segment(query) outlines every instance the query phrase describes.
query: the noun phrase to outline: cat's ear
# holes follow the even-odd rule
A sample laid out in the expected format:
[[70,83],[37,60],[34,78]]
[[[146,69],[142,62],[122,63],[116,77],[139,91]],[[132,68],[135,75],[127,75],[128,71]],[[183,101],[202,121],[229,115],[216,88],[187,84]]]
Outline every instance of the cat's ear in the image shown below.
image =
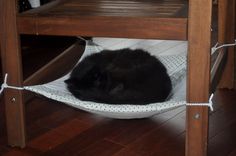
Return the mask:
[[124,84],[122,83],[117,84],[114,88],[111,89],[109,93],[112,94],[117,94],[124,90]]

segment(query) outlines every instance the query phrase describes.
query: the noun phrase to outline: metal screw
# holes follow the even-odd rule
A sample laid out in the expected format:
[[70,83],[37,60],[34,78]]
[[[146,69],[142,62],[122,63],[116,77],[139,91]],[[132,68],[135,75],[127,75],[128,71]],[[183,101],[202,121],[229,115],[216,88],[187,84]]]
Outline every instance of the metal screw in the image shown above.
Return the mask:
[[200,114],[198,113],[197,112],[194,116],[195,119],[199,119],[200,118]]
[[11,100],[11,102],[15,102],[16,100],[16,98],[14,96]]

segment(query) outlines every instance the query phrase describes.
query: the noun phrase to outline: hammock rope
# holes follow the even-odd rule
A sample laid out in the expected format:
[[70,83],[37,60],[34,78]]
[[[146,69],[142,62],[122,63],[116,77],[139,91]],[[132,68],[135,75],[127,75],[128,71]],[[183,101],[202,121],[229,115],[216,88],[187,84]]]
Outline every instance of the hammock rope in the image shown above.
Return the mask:
[[7,84],[8,73],[6,73],[4,79],[4,81],[1,86],[0,95],[1,95],[5,88],[6,89],[7,88],[19,90],[24,90],[24,88],[22,87],[11,86]]
[[212,112],[214,110],[213,107],[213,101],[212,101],[214,94],[211,94],[210,98],[209,99],[208,103],[186,103],[186,106],[208,106]]
[[218,41],[215,45],[215,47],[214,45],[211,49],[211,54],[213,54],[218,50],[222,48],[234,46],[236,46],[236,38],[234,43],[226,44],[219,45]]

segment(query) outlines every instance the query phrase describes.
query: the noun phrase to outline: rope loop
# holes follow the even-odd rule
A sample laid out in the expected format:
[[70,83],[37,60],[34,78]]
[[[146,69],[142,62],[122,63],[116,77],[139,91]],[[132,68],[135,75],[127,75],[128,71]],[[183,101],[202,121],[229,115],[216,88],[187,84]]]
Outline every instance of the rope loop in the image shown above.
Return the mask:
[[219,45],[218,41],[215,45],[215,47],[214,45],[211,49],[211,54],[215,53],[217,50],[222,48],[227,47],[236,46],[236,40],[235,38],[235,42],[230,44],[225,44]]
[[210,98],[209,99],[208,103],[188,103],[185,105],[190,106],[208,106],[212,112],[213,110],[213,102],[212,101],[214,94],[211,94]]
[[1,95],[5,88],[9,88],[19,90],[24,90],[24,88],[23,87],[9,86],[7,83],[8,73],[6,73],[4,78],[4,82],[2,83],[0,91],[0,95]]

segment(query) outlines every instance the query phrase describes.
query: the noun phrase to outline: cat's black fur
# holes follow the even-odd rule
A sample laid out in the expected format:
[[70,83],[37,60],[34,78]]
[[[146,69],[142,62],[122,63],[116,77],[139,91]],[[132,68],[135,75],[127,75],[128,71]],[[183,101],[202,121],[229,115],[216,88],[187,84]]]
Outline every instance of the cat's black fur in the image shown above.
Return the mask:
[[71,74],[69,79],[65,81],[70,92],[77,98],[82,100],[113,104],[146,104],[154,102],[161,102],[165,100],[171,91],[172,88],[171,81],[164,66],[157,58],[142,50],[121,49],[113,51],[105,50],[99,53],[93,54],[84,58],[73,70]]

